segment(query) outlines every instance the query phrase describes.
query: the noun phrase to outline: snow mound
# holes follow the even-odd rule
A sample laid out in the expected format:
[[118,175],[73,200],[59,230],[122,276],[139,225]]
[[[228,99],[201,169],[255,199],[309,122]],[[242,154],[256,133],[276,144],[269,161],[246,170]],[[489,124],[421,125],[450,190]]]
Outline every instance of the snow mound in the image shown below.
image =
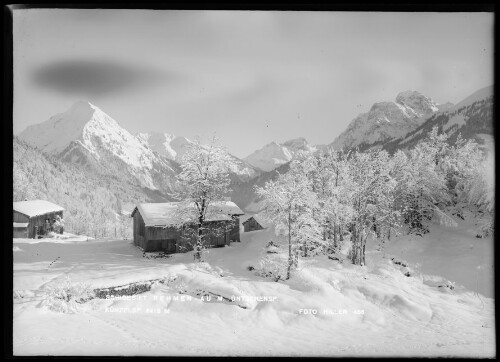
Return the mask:
[[358,290],[371,302],[377,305],[388,308],[395,312],[397,312],[404,317],[412,320],[425,321],[429,321],[432,316],[432,311],[430,307],[415,302],[402,295],[393,293],[389,293],[383,290],[373,288],[365,286],[358,286]]

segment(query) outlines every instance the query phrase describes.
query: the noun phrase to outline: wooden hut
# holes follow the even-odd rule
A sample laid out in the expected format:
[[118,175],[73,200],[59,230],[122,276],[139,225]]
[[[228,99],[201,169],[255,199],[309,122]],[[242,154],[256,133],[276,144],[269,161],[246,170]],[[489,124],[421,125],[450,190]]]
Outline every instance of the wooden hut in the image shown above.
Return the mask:
[[[197,225],[195,221],[196,209],[195,205],[178,202],[168,203],[145,203],[137,205],[132,212],[134,244],[140,247],[145,251],[163,251],[167,253],[173,253],[186,252],[193,249],[197,234]],[[206,215],[206,227],[205,246],[214,247],[229,245],[231,241],[240,241],[239,232],[239,217],[244,214],[238,206],[230,201],[211,202]]]
[[[36,238],[45,235],[51,231],[53,231],[53,225],[56,219],[56,215],[59,215],[62,219],[64,208],[45,200],[31,200],[27,201],[13,202],[13,238]],[[63,233],[62,227],[60,233]]]
[[248,217],[242,221],[243,227],[245,232],[260,230],[267,228],[268,226],[267,222],[263,219],[263,217],[258,214],[256,214]]

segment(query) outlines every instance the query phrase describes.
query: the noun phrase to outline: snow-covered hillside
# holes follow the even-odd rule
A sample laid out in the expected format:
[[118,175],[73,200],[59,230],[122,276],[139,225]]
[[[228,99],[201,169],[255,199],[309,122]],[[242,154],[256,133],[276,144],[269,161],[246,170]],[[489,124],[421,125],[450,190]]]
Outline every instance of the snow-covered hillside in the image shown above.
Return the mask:
[[280,166],[290,161],[300,155],[314,152],[318,149],[311,145],[309,145],[305,138],[292,139],[281,144],[274,142],[268,144],[243,159],[253,166],[265,171],[271,171]]
[[425,119],[439,111],[445,110],[451,107],[450,103],[439,105],[429,98],[416,91],[406,91],[398,94],[395,101],[375,103],[367,113],[359,114],[349,125],[346,130],[337,137],[330,145],[334,149],[362,147],[366,147],[375,143],[400,137],[417,128]]
[[[173,255],[167,258],[147,258],[129,241],[79,241],[31,243],[23,239],[14,239],[14,277],[13,346],[15,355],[111,355],[272,356],[485,357],[495,357],[495,316],[494,300],[483,295],[474,281],[470,286],[462,281],[475,280],[488,284],[493,276],[491,253],[493,238],[476,239],[468,222],[456,230],[437,225],[424,237],[413,241],[405,237],[395,239],[382,251],[377,251],[375,243],[369,244],[366,267],[361,267],[321,257],[303,261],[290,280],[277,282],[258,276],[250,267],[259,268],[259,261],[267,254],[269,241],[280,242],[271,229],[241,234],[241,243],[233,243],[227,247],[209,250],[204,263],[194,264],[191,253]],[[81,296],[91,289],[111,287],[129,291],[121,297],[116,295],[93,299],[80,303],[58,299],[65,290]],[[457,261],[457,252],[467,255]]]
[[[179,162],[182,157],[192,143],[192,141],[182,136],[177,136],[166,133],[161,133],[152,132],[148,133],[141,133],[137,134],[137,138],[146,144],[151,149],[161,155],[171,160]],[[238,176],[243,181],[257,176],[259,173],[256,169],[249,164],[228,153],[231,159],[230,168],[231,172]]]
[[133,135],[123,128],[112,118],[96,106],[88,102],[81,101],[74,104],[68,111],[54,116],[42,123],[30,126],[18,135],[19,138],[45,152],[54,155],[67,162],[81,164],[92,164],[101,169],[125,170],[135,176],[141,185],[153,189],[164,189],[165,185],[160,182],[176,174],[176,165],[169,160],[160,157],[156,154]]

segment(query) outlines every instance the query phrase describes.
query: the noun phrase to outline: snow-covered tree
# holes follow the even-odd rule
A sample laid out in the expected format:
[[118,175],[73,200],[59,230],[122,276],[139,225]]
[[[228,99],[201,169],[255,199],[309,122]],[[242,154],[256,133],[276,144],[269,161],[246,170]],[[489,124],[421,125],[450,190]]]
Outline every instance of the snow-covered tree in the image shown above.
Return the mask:
[[462,201],[472,203],[479,207],[485,206],[488,201],[487,193],[487,183],[484,177],[485,173],[485,158],[480,149],[478,144],[473,140],[466,141],[459,135],[454,146],[450,148],[450,152],[446,156],[445,160],[447,181],[453,198],[454,203]]
[[351,197],[353,190],[348,170],[349,165],[348,160],[349,155],[341,151],[336,151],[329,149],[315,156],[316,173],[313,182],[313,190],[316,194],[318,199],[318,213],[323,231],[322,239],[327,242],[327,246],[326,250],[327,254],[335,254],[340,248],[340,244],[345,241],[343,237],[347,230],[347,227],[353,216],[353,210],[351,201]]
[[52,225],[53,231],[56,233],[62,234],[62,233],[64,229],[64,219],[62,218],[58,215],[57,216],[56,214],[55,219]]
[[263,213],[267,219],[273,222],[276,226],[276,233],[285,235],[288,239],[288,261],[286,279],[290,278],[291,269],[298,267],[298,262],[299,246],[306,246],[310,243],[318,242],[321,240],[317,236],[321,234],[321,230],[317,221],[313,216],[313,212],[316,208],[317,200],[315,193],[312,190],[311,183],[306,173],[302,172],[304,166],[297,161],[292,161],[290,171],[284,174],[279,174],[276,180],[269,181],[262,187],[256,187],[256,193],[262,200],[264,208]]
[[[390,173],[396,184],[393,190],[392,199],[392,207],[393,211],[399,211],[401,212],[404,207],[407,193],[407,182],[410,175],[409,168],[411,167],[408,156],[403,151],[399,150],[390,158]],[[399,218],[388,220],[390,224],[383,231],[381,240],[383,245],[384,238],[390,239],[392,235],[396,235],[398,231],[401,214]]]
[[342,151],[334,151],[330,149],[323,155],[325,167],[320,168],[321,180],[322,185],[326,183],[326,187],[321,187],[322,191],[320,195],[320,200],[323,200],[323,210],[326,218],[327,234],[330,245],[329,251],[337,254],[344,240],[344,234],[346,234],[348,227],[354,216],[354,209],[352,203],[352,199],[354,190],[354,185],[349,170],[349,158],[350,154]]
[[435,127],[427,138],[409,152],[409,162],[406,171],[407,173],[404,184],[405,191],[404,196],[404,208],[403,212],[405,224],[409,226],[410,232],[414,231],[419,234],[428,232],[428,221],[431,220],[437,207],[447,205],[450,201],[450,195],[448,189],[446,177],[446,155],[449,150],[446,141],[446,135],[437,135],[437,130]]
[[352,195],[352,203],[354,211],[354,216],[351,225],[351,238],[352,244],[351,259],[354,264],[361,265],[366,265],[365,257],[366,243],[369,235],[377,236],[377,227],[393,225],[397,219],[399,214],[393,207],[394,199],[394,190],[396,187],[396,182],[393,178],[390,172],[390,165],[388,152],[383,151],[374,151],[376,152],[364,153],[355,152],[350,160],[350,176],[354,185],[354,191]]
[[[317,156],[310,155],[300,155],[291,165],[289,172],[291,177],[299,178],[305,176],[305,180],[311,192],[308,207],[304,209],[304,213],[301,220],[305,222],[304,227],[300,227],[297,235],[297,239],[300,243],[296,251],[296,261],[299,254],[304,257],[314,256],[324,251],[328,241],[324,237],[325,230],[324,202],[321,202],[322,191],[322,181],[320,172],[321,166],[321,161]],[[306,220],[311,217],[311,220]]]
[[[182,206],[178,209],[183,213],[179,217],[183,223],[191,223],[196,225],[196,242],[193,246],[195,260],[200,261],[202,256],[202,252],[206,248],[205,241],[208,229],[206,223],[207,212],[212,204],[217,201],[223,201],[230,190],[229,188],[230,180],[229,176],[230,158],[226,151],[216,144],[215,136],[209,146],[202,145],[199,140],[189,145],[187,150],[180,160],[182,171],[177,175],[178,186],[179,190],[172,194],[175,199],[180,200]],[[212,233],[215,230],[211,228]]]
[[29,181],[24,172],[18,167],[17,163],[14,163],[13,172],[13,201],[22,201],[31,199],[35,198],[37,194],[32,185]]

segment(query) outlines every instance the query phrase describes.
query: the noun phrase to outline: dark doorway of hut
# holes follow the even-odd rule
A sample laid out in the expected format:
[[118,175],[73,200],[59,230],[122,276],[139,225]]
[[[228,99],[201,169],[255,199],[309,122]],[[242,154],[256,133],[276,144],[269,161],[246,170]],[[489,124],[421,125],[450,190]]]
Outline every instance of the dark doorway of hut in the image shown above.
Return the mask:
[[167,254],[174,253],[176,252],[176,239],[165,239],[167,240],[162,240],[161,245],[161,247]]

